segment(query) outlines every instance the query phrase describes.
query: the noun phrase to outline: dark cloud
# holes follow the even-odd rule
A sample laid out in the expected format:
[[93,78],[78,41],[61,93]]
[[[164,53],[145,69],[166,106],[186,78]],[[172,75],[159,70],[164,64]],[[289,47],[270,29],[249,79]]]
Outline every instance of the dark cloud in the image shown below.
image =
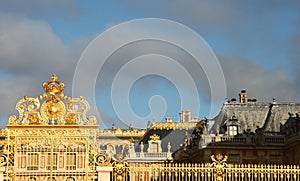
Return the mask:
[[[245,88],[252,90],[253,96],[269,100],[271,96],[278,97],[283,101],[299,101],[300,97],[295,94],[299,88],[300,77],[297,70],[299,66],[299,39],[300,5],[299,1],[290,1],[286,2],[278,1],[215,1],[207,0],[202,1],[192,0],[183,1],[177,0],[175,1],[152,1],[145,4],[141,1],[132,1],[122,5],[130,9],[134,9],[151,17],[165,18],[177,21],[186,25],[197,31],[210,45],[217,54],[222,64],[227,82],[228,92],[229,97],[235,95],[239,89]],[[279,89],[275,87],[285,87],[285,89]]]
[[64,17],[71,18],[75,18],[82,13],[76,1],[77,0],[42,0],[44,1],[36,0],[10,0],[8,1],[0,1],[0,12],[12,13],[16,13],[21,14],[28,16],[36,16],[39,18],[60,17],[60,18]]
[[245,60],[241,57],[237,57],[230,55],[220,55],[219,59],[223,69],[226,80],[228,91],[228,98],[238,98],[238,94],[241,89],[247,89],[250,97],[251,98],[255,98],[259,101],[271,102],[274,97],[279,101],[287,101],[296,102],[295,98],[297,93],[297,85],[293,84],[293,80],[281,69],[266,69],[262,67],[253,60]]

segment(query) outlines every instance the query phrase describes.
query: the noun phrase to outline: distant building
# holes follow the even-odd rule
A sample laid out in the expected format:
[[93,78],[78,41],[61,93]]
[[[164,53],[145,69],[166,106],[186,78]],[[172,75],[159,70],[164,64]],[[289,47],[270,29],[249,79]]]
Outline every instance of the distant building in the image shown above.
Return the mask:
[[191,134],[200,118],[192,118],[190,111],[185,110],[180,113],[180,122],[173,122],[171,117],[166,118],[166,122],[157,122],[149,123],[147,131],[141,139],[137,144],[132,144],[130,151],[130,155],[127,159],[128,162],[138,162],[142,163],[151,162],[168,162],[173,161],[172,153],[178,149],[185,141],[189,139],[189,135]]

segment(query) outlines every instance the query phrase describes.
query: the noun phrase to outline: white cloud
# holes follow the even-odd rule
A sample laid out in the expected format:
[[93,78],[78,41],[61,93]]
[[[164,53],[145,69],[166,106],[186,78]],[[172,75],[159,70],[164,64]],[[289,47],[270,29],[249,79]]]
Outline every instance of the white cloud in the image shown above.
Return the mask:
[[[44,81],[49,80],[51,74],[56,73],[68,86],[71,83],[76,60],[74,62],[71,50],[63,44],[60,40],[52,31],[50,27],[46,22],[40,21],[34,21],[17,15],[7,14],[1,14],[0,19],[0,85],[0,98],[1,102],[0,107],[2,119],[15,112],[14,107],[18,100],[22,98],[24,95],[33,96],[34,97],[43,93],[41,85]],[[2,120],[2,123],[7,122]]]

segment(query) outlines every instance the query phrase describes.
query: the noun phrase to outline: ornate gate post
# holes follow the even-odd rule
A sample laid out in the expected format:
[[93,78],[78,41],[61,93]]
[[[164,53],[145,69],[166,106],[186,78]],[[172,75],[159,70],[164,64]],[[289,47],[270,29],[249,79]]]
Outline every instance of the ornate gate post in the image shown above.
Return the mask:
[[4,175],[5,167],[0,167],[0,181],[4,181]]
[[113,170],[113,175],[116,180],[117,181],[123,181],[125,176],[126,176],[126,171],[127,171],[126,167],[128,166],[126,162],[124,160],[124,156],[122,154],[118,154],[117,156],[117,160],[114,161],[112,165],[114,169]]
[[111,159],[109,157],[105,157],[107,156],[100,154],[102,155],[97,155],[95,161],[98,166],[97,165],[96,169],[98,173],[98,181],[109,181],[111,180],[110,175],[111,177],[111,173],[113,170],[113,168],[110,162]]
[[98,181],[109,181],[111,180],[110,175],[112,174],[109,174],[113,171],[113,167],[107,166],[97,166],[96,169],[98,173]]
[[126,163],[119,161],[115,161],[113,164],[114,170],[114,175],[113,173],[114,177],[115,175],[116,181],[123,181],[124,177],[126,173]]
[[213,162],[211,165],[213,167],[214,171],[213,171],[216,181],[221,181],[225,180],[223,179],[225,175],[226,171],[225,169],[227,166],[227,162],[226,164],[227,158],[226,154],[225,156],[224,156],[220,154],[216,155],[212,155],[211,158]]

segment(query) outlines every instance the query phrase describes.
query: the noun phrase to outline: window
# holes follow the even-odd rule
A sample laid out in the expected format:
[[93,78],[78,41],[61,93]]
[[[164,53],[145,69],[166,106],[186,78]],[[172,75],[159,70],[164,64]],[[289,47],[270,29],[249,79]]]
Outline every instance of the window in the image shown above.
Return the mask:
[[241,158],[240,154],[236,153],[238,154],[229,154],[228,157],[228,162],[233,163],[239,163],[240,162],[240,158]]
[[158,151],[158,143],[155,142],[150,144],[151,146],[151,153],[157,153]]
[[34,177],[30,177],[27,181],[36,181],[38,180]]
[[39,156],[39,154],[37,153],[28,153],[28,161],[27,170],[38,170]]
[[56,181],[56,178],[54,177],[50,178],[52,177],[48,177],[47,180],[48,181]]
[[66,153],[66,169],[69,170],[76,170],[76,153]]
[[67,177],[66,181],[74,181],[76,180],[72,177]]
[[48,153],[47,158],[47,170],[50,170],[51,168],[52,165],[52,170],[57,170],[57,162],[58,154],[56,153]]
[[229,136],[234,136],[238,134],[238,130],[237,126],[233,125],[232,125],[228,127],[230,128],[229,129],[228,132]]

